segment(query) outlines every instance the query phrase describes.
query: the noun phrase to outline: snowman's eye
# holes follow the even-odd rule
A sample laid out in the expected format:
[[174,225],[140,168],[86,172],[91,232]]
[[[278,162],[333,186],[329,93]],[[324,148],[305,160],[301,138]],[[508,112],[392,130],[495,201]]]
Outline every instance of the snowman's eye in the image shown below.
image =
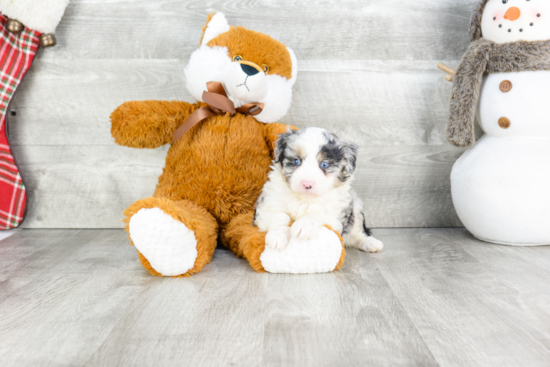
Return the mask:
[[502,3],[505,4],[509,1],[507,0],[502,0]]
[[233,61],[239,61],[243,60],[242,56],[240,55],[236,55],[233,57]]

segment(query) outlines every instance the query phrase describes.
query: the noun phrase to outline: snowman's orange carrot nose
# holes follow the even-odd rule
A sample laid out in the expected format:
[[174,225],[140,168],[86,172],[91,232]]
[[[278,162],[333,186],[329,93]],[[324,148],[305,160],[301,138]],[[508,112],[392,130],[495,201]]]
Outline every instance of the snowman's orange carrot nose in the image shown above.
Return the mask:
[[507,11],[504,16],[504,19],[511,20],[509,21],[514,21],[518,19],[520,17],[521,13],[520,9],[516,7],[510,7]]

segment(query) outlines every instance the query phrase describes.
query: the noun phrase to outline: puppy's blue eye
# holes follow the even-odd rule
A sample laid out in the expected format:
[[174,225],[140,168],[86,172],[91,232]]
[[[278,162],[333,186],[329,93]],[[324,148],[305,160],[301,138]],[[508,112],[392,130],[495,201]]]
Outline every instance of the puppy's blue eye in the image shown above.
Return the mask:
[[301,164],[301,160],[299,159],[295,159],[293,163],[295,166],[300,166]]
[[324,161],[320,163],[320,167],[323,169],[327,169],[329,167],[329,163]]

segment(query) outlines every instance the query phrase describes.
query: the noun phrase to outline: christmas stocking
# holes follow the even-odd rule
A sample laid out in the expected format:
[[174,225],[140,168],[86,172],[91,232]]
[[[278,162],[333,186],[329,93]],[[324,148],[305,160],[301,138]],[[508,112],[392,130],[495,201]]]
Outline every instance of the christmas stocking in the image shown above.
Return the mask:
[[18,227],[24,219],[26,207],[26,189],[9,144],[7,113],[9,104],[16,90],[32,63],[39,46],[48,47],[56,44],[53,34],[70,0],[0,0],[0,164],[0,230]]

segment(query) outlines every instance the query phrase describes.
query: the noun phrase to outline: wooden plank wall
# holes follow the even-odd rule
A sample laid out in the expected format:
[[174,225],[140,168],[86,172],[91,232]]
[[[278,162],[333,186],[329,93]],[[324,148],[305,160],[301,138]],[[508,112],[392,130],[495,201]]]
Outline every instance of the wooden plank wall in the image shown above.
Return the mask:
[[444,138],[450,84],[434,66],[442,60],[455,67],[468,44],[468,21],[477,0],[326,0],[243,0],[221,1],[189,0],[72,0],[57,31],[58,45],[41,51],[11,105],[17,116],[10,116],[11,140],[29,190],[29,209],[25,228],[121,228],[122,211],[135,200],[151,195],[163,165],[166,147],[155,150],[136,150],[115,145],[110,135],[109,113],[121,102],[137,99],[193,100],[184,87],[183,68],[191,52],[197,47],[206,15],[213,11],[223,11],[231,23],[267,33],[293,48],[299,60],[299,74],[291,111],[282,122],[300,126],[322,126],[359,143],[361,147],[355,186],[365,202],[368,224],[373,227],[436,227],[461,226],[452,205],[449,178],[451,167],[462,151],[451,147]]

